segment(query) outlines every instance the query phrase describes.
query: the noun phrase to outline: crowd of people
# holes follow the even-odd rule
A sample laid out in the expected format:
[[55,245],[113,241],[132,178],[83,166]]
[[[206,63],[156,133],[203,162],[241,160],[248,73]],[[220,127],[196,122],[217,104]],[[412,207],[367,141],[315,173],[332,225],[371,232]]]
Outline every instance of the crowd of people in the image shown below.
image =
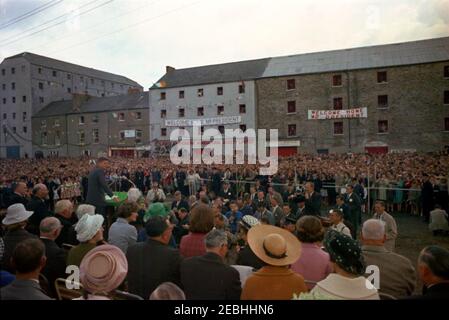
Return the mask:
[[[77,266],[80,271],[80,284],[83,289],[78,299],[115,299],[119,291],[137,299],[248,300],[281,299],[358,299],[445,298],[449,297],[449,250],[436,246],[422,248],[418,261],[412,262],[394,251],[398,230],[393,211],[405,211],[410,206],[411,213],[421,213],[430,224],[432,231],[445,233],[449,228],[447,217],[449,155],[442,154],[392,154],[380,156],[353,155],[296,156],[280,160],[278,173],[273,176],[260,176],[255,165],[231,166],[173,166],[166,158],[150,159],[78,159],[58,158],[35,160],[2,160],[2,229],[0,241],[1,299],[50,299],[58,297],[57,279],[66,279],[66,266]],[[424,285],[422,294],[416,297],[417,276]],[[66,194],[62,192],[63,181],[70,183],[73,192]],[[127,199],[122,201],[113,193],[114,189],[127,193]],[[370,266],[375,266],[380,274],[372,276]],[[409,197],[416,197],[413,203],[417,212],[413,212]],[[106,196],[110,198],[117,210],[111,210],[111,202],[106,202]]]

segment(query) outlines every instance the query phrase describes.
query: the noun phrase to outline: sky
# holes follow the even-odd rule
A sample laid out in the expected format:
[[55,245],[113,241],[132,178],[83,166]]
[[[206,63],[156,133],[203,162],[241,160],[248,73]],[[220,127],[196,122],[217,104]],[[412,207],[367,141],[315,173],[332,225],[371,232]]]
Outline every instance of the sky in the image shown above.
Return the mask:
[[[169,65],[178,69],[204,65],[304,53],[449,36],[449,0],[220,0],[0,0],[0,59],[26,51],[126,76],[138,82],[147,89],[165,74],[165,66]],[[29,16],[23,15],[40,7],[34,14]]]

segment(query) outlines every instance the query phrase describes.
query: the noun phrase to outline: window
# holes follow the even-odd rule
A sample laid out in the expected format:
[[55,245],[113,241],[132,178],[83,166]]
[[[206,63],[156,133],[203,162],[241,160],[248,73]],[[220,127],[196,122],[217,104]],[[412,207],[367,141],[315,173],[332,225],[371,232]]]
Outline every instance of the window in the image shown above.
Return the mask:
[[449,131],[449,117],[446,117],[444,123],[445,127],[445,131]]
[[296,86],[295,79],[288,79],[287,82],[287,90],[294,90]]
[[24,96],[26,95],[22,96],[22,102],[26,102],[26,96]]
[[184,90],[180,90],[182,91],[179,91],[179,99],[184,99]]
[[135,116],[136,120],[142,120],[142,113],[140,112],[135,112]]
[[167,113],[166,110],[161,110],[160,113],[160,117],[162,118],[166,118]]
[[92,115],[92,123],[98,123],[99,121],[99,116],[97,114],[93,114],[95,115]]
[[204,126],[201,126],[200,129],[201,134],[203,134],[205,129],[204,130]]
[[21,72],[24,73],[25,73],[26,69],[25,65],[22,65],[21,68]]
[[245,124],[241,124],[239,127],[241,131],[242,130],[244,133],[246,130],[246,125]]
[[67,93],[71,93],[71,88],[69,86],[67,89]]
[[240,84],[238,87],[238,91],[240,95],[241,94],[245,93],[245,88],[244,84]]
[[79,124],[82,125],[85,123],[85,117],[83,116],[79,116]]
[[219,125],[221,126],[218,126],[218,131],[221,133],[219,134],[224,134],[225,130],[224,126],[223,125]]
[[16,97],[12,97],[12,103],[16,103]]
[[220,105],[221,106],[217,106],[217,115],[224,115],[224,106]]
[[3,119],[6,120],[7,118],[7,114],[5,113],[3,113]]
[[14,111],[12,114],[12,119],[15,120],[16,118],[16,114]]
[[121,112],[118,114],[118,121],[125,121],[125,113]]
[[137,131],[136,129],[136,143],[141,143],[142,139],[142,130],[138,129]]
[[203,97],[204,93],[203,89],[201,88],[197,90],[197,96],[199,97]]
[[101,80],[101,84],[104,86],[105,85],[105,81],[103,80]]
[[16,86],[15,87],[15,82],[12,82],[11,85],[11,89],[14,90],[15,90]]
[[449,64],[448,66],[444,66],[444,78],[449,78]]
[[217,87],[217,95],[223,95],[223,87]]
[[42,145],[47,145],[47,132],[45,131],[41,133],[41,141]]
[[184,117],[185,115],[185,109],[182,108],[178,110],[178,117]]
[[382,108],[388,108],[388,95],[379,95],[378,98],[378,108],[384,109]]
[[71,74],[67,74],[67,79],[70,80],[71,80]]
[[340,122],[334,122],[334,135],[343,135],[343,122],[339,121]]
[[2,84],[2,90],[6,90],[6,84]]
[[2,69],[2,76],[5,76],[6,70],[4,69]]
[[38,69],[38,74],[42,74],[42,69],[40,66]]
[[[95,82],[93,78],[90,78],[90,82],[93,86]],[[123,88],[123,86],[120,87]]]
[[166,92],[161,92],[160,95],[160,100],[165,100],[166,98]]
[[337,98],[333,98],[333,109],[336,110],[342,110],[343,108],[343,98],[341,97],[335,97]]
[[60,126],[60,122],[59,119],[54,119],[54,127],[59,127]]
[[11,128],[13,129],[13,133],[16,134],[16,127]]
[[55,145],[58,145],[58,147],[61,143],[61,135],[59,130],[55,131]]
[[78,133],[78,141],[80,145],[85,144],[85,134],[84,130],[79,130]]
[[342,86],[342,77],[339,73],[339,75],[333,75],[332,80],[332,86],[336,87],[341,86]]
[[166,135],[167,137],[167,128],[161,128],[161,136],[165,137]]
[[444,104],[449,104],[449,90],[445,90],[444,93]]
[[296,101],[288,101],[287,104],[287,113],[296,113]]
[[44,103],[44,97],[39,97],[39,101],[40,103]]
[[197,116],[204,116],[204,107],[198,107],[197,110]]
[[97,128],[93,129],[92,130],[92,139],[93,143],[99,143],[99,129]]
[[119,138],[119,142],[123,143],[125,140],[125,133],[124,131],[120,131]]
[[27,133],[27,128],[25,125],[23,128],[23,133]]
[[240,104],[239,107],[239,113],[241,114],[245,114],[246,112],[246,105],[244,104]]
[[7,100],[6,98],[3,98],[3,104],[6,104]]
[[57,75],[57,71],[53,70],[52,73],[53,77],[56,77]]
[[388,133],[388,121],[386,120],[379,120],[378,123],[378,133]]
[[377,72],[377,83],[386,83],[387,81],[387,72],[385,71],[380,71],[382,72]]
[[288,127],[288,136],[291,137],[296,136],[296,124],[289,124]]
[[15,67],[11,68],[11,74],[15,74],[15,68],[13,68]]
[[24,121],[28,120],[27,119],[27,112],[23,112],[22,119]]
[[40,90],[43,90],[43,83],[41,82],[39,82],[38,86]]
[[41,120],[41,127],[46,127],[46,120]]

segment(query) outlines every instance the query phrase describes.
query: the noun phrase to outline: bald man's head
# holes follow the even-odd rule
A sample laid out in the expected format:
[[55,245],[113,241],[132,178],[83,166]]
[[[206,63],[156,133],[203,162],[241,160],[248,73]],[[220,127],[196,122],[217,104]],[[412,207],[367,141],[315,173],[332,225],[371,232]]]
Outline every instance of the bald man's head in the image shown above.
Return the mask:
[[33,189],[33,195],[41,199],[47,199],[48,195],[48,189],[45,184],[41,183],[37,184],[36,184]]
[[43,219],[40,224],[40,237],[47,238],[51,240],[55,240],[59,235],[61,231],[62,227],[61,223],[57,218],[53,217],[48,217],[44,219]]
[[370,219],[365,221],[362,228],[362,240],[363,244],[368,245],[372,245],[383,246],[386,239],[385,227],[385,223],[383,221],[376,219]]

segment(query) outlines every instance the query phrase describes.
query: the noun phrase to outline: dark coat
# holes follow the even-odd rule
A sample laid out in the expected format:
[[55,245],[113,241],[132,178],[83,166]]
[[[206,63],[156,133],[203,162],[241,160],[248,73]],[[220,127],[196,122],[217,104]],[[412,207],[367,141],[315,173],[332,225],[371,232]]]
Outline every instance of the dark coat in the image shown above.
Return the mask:
[[10,264],[10,259],[14,250],[18,243],[24,240],[31,238],[36,238],[36,236],[23,229],[18,229],[13,231],[7,232],[4,238],[4,244],[5,250],[3,256],[2,265],[2,269],[3,269],[11,273],[15,273],[15,271]]
[[320,216],[321,212],[321,195],[315,191],[316,192],[313,192],[309,199],[306,199],[305,206],[305,210],[307,215],[311,215]]
[[88,177],[88,189],[86,203],[93,205],[97,207],[106,207],[105,195],[106,194],[112,197],[113,193],[107,184],[105,179],[105,175],[103,170],[99,168],[95,168],[95,169],[91,171]]
[[190,210],[188,202],[184,200],[181,200],[178,204],[177,201],[173,201],[172,204],[171,208],[172,210],[176,208],[178,210],[182,208],[186,209],[188,211]]
[[76,218],[70,220],[57,214],[54,216],[61,222],[62,228],[61,232],[59,236],[55,241],[57,245],[61,247],[63,243],[64,244],[77,245],[79,244],[79,242],[76,238],[76,232],[74,228],[74,224],[78,221],[77,220]]
[[30,216],[28,230],[34,234],[38,235],[39,233],[39,226],[41,221],[45,218],[53,215],[49,210],[49,209],[45,201],[37,197],[33,196],[30,202],[28,203],[27,210],[32,211],[34,213]]
[[163,282],[172,282],[180,286],[180,276],[179,271],[182,258],[178,250],[155,240],[149,239],[146,242],[138,243],[128,248],[127,254],[128,266],[128,280],[129,292],[140,296],[145,299],[148,299],[151,293]]
[[241,283],[238,271],[232,267],[225,264],[220,256],[214,253],[209,252],[202,256],[198,256],[185,259],[181,264],[181,282],[184,288],[185,295],[188,300],[239,300],[241,292]]
[[439,283],[441,284],[436,284],[430,287],[423,290],[423,295],[419,296],[413,296],[409,298],[411,299],[424,300],[430,299],[428,300],[441,299],[449,299],[449,283]]
[[346,204],[348,205],[349,209],[349,221],[352,225],[354,229],[354,233],[353,235],[357,234],[358,227],[360,223],[361,213],[361,200],[359,196],[355,191],[351,195],[347,194]]
[[10,284],[0,289],[0,296],[2,300],[51,300],[51,298],[46,295],[43,291],[40,286],[36,281],[30,280],[22,280],[16,279]]
[[42,239],[41,237],[41,241],[45,244],[45,254],[47,258],[45,267],[43,268],[41,272],[47,279],[49,283],[50,289],[54,295],[55,294],[54,283],[57,278],[65,278],[68,276],[65,272],[66,268],[66,262],[67,254],[65,250],[59,247],[54,241],[47,239]]
[[249,246],[250,245],[246,245],[246,246],[240,249],[236,263],[238,265],[249,266],[254,268],[255,269],[259,269],[266,265],[265,264],[265,263],[256,256]]
[[27,207],[29,200],[25,197],[22,196],[15,193],[14,193],[10,195],[8,200],[7,203],[8,203],[7,206],[9,206],[13,204],[20,203]]

